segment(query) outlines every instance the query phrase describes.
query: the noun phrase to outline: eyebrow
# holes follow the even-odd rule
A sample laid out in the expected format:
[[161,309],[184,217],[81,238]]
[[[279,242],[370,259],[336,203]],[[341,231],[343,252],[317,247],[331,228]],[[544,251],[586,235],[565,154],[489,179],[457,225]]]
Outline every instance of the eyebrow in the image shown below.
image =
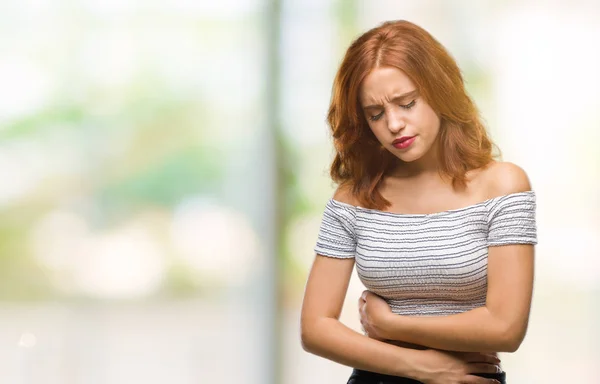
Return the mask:
[[[407,98],[416,98],[419,93],[417,89],[410,91],[398,96],[395,96],[392,100],[392,102],[397,102]],[[374,109],[379,109],[383,106],[374,104],[375,105],[371,105],[364,107],[363,106],[363,110]]]

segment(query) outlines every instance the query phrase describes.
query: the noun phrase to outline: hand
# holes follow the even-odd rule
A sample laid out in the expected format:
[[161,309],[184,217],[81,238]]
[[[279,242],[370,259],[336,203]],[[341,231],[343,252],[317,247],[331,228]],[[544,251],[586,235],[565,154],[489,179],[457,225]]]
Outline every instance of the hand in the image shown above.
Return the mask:
[[360,317],[360,321],[365,332],[368,337],[378,340],[385,340],[386,336],[383,327],[386,317],[393,314],[387,302],[379,296],[367,290],[364,291],[359,299],[358,305]]
[[500,359],[493,354],[481,353],[453,352],[437,350],[424,350],[425,358],[420,368],[421,373],[417,379],[426,384],[499,384],[497,380],[475,376],[476,373],[497,373],[501,372],[499,365]]

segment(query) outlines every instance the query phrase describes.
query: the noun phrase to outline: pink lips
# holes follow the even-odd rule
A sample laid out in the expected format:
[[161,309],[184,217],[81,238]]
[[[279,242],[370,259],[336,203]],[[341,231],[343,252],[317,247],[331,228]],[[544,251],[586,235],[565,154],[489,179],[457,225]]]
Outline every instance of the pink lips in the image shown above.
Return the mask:
[[410,136],[404,136],[400,138],[395,140],[394,140],[392,144],[395,148],[400,149],[404,149],[409,147],[414,141],[416,137],[417,136],[408,137]]

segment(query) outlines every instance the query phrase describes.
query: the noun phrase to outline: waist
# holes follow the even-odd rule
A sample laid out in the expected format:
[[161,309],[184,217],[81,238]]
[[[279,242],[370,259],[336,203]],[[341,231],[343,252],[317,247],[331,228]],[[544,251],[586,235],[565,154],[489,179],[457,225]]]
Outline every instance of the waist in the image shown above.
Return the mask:
[[[413,379],[376,373],[357,369],[354,369],[348,381],[348,384],[424,384],[421,382]],[[494,379],[498,381],[502,384],[506,384],[506,372],[497,373],[489,374],[485,373],[477,374],[472,375],[490,379]]]
[[[409,343],[401,341],[393,340],[384,340],[383,342],[390,344],[395,345],[399,347],[410,349],[421,350],[431,349],[431,348],[424,346],[416,344]],[[498,353],[493,352],[495,353],[489,353],[494,356],[498,357]],[[498,365],[501,367],[501,364]]]
[[[390,344],[395,345],[399,347],[411,349],[422,350],[431,349],[431,348],[424,346],[416,344],[409,343],[401,341],[393,340],[384,340],[383,342]],[[497,357],[499,355],[496,353],[490,353]]]

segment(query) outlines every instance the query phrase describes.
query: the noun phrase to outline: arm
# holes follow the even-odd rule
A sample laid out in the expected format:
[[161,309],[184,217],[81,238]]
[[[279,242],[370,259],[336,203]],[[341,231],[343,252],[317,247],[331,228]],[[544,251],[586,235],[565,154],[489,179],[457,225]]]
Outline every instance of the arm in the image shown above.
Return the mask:
[[356,332],[343,325],[339,319],[354,263],[353,259],[342,260],[317,255],[313,264],[306,287],[301,316],[301,336],[303,348],[309,352],[348,366],[369,371],[410,378],[429,384],[439,384],[458,383],[489,384],[498,383],[494,380],[475,376],[472,373],[494,373],[499,371],[497,357],[478,353],[464,354],[432,350],[416,350],[399,347],[370,338]]
[[[375,336],[419,344],[434,348],[461,351],[479,351],[512,352],[517,350],[525,335],[528,323],[533,285],[534,263],[534,248],[532,244],[516,244],[496,245],[513,242],[502,240],[501,236],[507,232],[510,238],[512,229],[509,218],[500,214],[492,227],[498,230],[492,236],[492,246],[488,246],[488,283],[486,305],[464,313],[441,317],[408,317],[393,315],[383,300],[371,293],[363,295],[361,314],[361,320],[368,331]],[[490,174],[491,178],[492,194],[498,196],[530,190],[528,178],[522,169],[510,163],[498,163]]]
[[[384,338],[403,341],[440,349],[458,351],[515,352],[525,337],[529,316],[533,283],[534,250],[532,245],[508,245],[497,247],[490,247],[488,265],[488,291],[485,306],[459,314],[441,317],[414,317],[398,316],[390,313],[380,319],[377,333]],[[367,294],[367,303],[372,297],[373,293]]]
[[321,256],[317,256],[311,269],[305,291],[301,315],[301,333],[302,345],[305,350],[312,353],[351,367],[376,372],[399,376],[412,377],[418,376],[416,372],[417,359],[420,351],[415,351],[398,347],[369,338],[352,330],[341,323],[339,319],[354,263],[354,259],[338,259]]

